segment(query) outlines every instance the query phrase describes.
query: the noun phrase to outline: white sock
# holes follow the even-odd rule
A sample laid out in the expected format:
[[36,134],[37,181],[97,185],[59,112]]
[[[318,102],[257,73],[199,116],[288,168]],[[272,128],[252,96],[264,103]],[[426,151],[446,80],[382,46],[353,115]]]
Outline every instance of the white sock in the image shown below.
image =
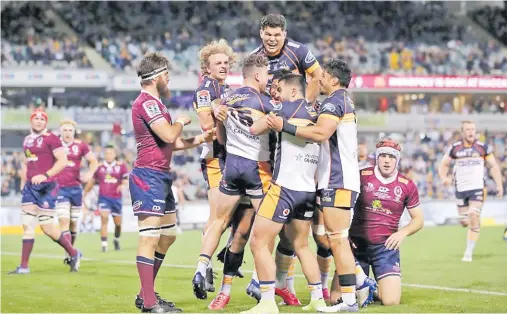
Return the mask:
[[252,281],[254,281],[258,283],[259,283],[259,281],[257,273],[255,269],[253,271],[252,277]]
[[262,300],[275,300],[275,282],[273,281],[262,281],[261,283],[260,281],[261,299]]
[[326,272],[321,272],[321,283],[322,289],[328,289],[328,278],[329,274]]
[[362,268],[358,262],[356,262],[355,270],[356,280],[356,287],[359,287],[364,284],[364,280],[365,281],[367,277],[365,273]]
[[229,275],[224,275],[220,292],[221,292],[227,295],[230,295],[233,278],[233,276]]
[[310,290],[311,294],[311,300],[318,300],[323,299],[323,295],[322,284],[323,283],[319,282],[317,283],[311,284],[313,283],[308,283],[308,289]]
[[103,241],[101,242],[103,247],[107,247],[108,246],[108,242],[107,241]]
[[197,269],[196,273],[198,272],[203,276],[207,275],[206,274],[206,270],[210,260],[210,258],[204,255],[200,255],[198,259]]

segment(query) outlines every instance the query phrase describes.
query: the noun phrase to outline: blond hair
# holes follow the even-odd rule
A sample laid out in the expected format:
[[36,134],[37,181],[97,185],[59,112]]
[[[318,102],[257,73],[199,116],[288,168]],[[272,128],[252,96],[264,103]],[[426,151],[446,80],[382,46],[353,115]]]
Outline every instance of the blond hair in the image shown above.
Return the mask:
[[208,74],[207,69],[209,65],[209,57],[216,54],[223,53],[229,57],[229,64],[232,65],[236,62],[237,55],[229,45],[225,39],[221,39],[218,41],[213,41],[202,48],[199,52],[199,57],[202,76]]
[[461,129],[463,132],[463,129],[466,124],[470,124],[475,125],[475,123],[473,121],[469,120],[463,120],[465,121],[461,121]]
[[76,128],[77,124],[75,121],[69,118],[66,118],[60,121],[60,126],[62,126],[66,124],[70,124]]

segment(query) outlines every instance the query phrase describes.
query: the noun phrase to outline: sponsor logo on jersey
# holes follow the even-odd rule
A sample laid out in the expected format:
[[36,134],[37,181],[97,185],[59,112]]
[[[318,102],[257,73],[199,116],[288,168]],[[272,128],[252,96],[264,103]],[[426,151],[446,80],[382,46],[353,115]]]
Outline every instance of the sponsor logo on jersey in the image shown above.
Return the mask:
[[329,112],[333,113],[337,110],[336,109],[334,105],[330,103],[326,103],[321,106],[321,112]]
[[201,90],[196,93],[197,106],[198,108],[206,106],[210,106],[211,102],[211,96],[209,91],[207,90]]
[[404,184],[407,185],[409,181],[407,179],[399,177],[398,180],[399,182]]
[[152,118],[163,113],[161,111],[156,101],[152,100],[151,100],[144,102],[143,105],[142,105],[145,111],[149,118]]
[[316,60],[314,55],[310,52],[312,51],[308,51],[305,57],[304,62],[308,64],[312,63]]

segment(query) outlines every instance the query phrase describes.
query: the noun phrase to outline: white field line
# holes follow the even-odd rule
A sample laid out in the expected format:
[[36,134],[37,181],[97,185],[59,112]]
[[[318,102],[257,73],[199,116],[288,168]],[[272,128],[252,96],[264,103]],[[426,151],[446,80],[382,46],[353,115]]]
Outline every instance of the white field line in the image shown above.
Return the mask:
[[[402,283],[402,285],[407,287],[425,289],[446,291],[457,292],[462,292],[476,294],[492,295],[501,296],[507,296],[507,292],[502,292],[482,290],[461,288],[456,288],[441,286],[429,285]],[[106,260],[87,258],[85,257],[81,259],[84,261],[103,262],[107,263],[118,264],[135,265],[135,261],[115,260]],[[194,265],[170,264],[165,263],[161,265],[165,267],[188,269],[194,269],[197,267]],[[39,254],[31,254],[32,257],[52,259],[63,259],[63,255]],[[0,255],[19,256],[21,252],[8,252],[2,251]],[[252,273],[252,270],[242,270],[243,273]],[[300,274],[295,277],[305,277]]]

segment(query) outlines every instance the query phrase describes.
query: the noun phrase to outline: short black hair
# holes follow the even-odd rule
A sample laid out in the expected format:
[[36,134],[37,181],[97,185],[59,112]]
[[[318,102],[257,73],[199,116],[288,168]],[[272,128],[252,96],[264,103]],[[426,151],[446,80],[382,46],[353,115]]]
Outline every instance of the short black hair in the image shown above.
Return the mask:
[[116,147],[113,145],[115,144],[109,143],[105,146],[105,149],[109,149],[110,148],[116,150]]
[[286,69],[281,69],[273,73],[272,81],[273,80],[280,80],[283,76],[293,73],[290,70]]
[[284,16],[280,14],[267,14],[261,18],[260,26],[263,31],[266,27],[275,28],[280,27],[284,32],[286,29],[286,20]]
[[337,58],[333,58],[323,65],[324,70],[334,77],[337,78],[341,86],[348,88],[351,80],[352,75],[352,71],[349,66],[346,62]]
[[304,96],[306,92],[306,82],[305,78],[301,75],[293,73],[290,73],[285,75],[279,79],[279,83],[284,82],[289,85],[297,87],[301,92]]

